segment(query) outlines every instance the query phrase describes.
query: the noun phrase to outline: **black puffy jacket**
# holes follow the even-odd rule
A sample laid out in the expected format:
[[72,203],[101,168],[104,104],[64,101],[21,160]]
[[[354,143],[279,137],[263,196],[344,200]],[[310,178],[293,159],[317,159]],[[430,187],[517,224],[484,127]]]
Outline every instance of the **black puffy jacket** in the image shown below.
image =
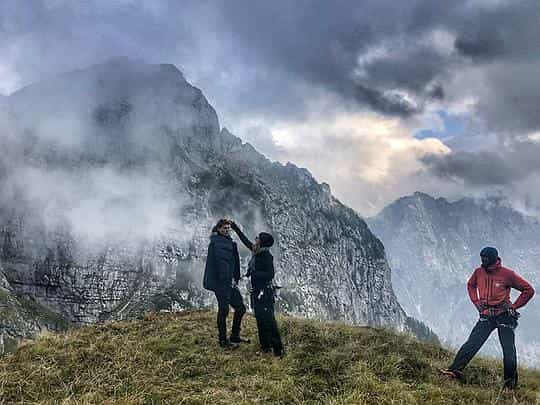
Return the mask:
[[[252,286],[256,291],[264,289],[274,278],[275,272],[273,261],[273,256],[268,249],[263,249],[252,256],[247,275],[251,277]],[[253,244],[234,222],[231,227],[237,234],[244,245],[251,251],[253,250]]]
[[252,286],[256,291],[264,289],[268,284],[272,282],[275,273],[272,254],[268,250],[257,253],[252,257],[254,263],[253,267],[249,273],[251,277],[251,282]]
[[233,278],[237,283],[240,278],[240,264],[238,251],[236,243],[229,237],[218,234],[211,235],[210,241],[204,274],[203,283],[204,288],[211,291],[222,290],[231,287]]

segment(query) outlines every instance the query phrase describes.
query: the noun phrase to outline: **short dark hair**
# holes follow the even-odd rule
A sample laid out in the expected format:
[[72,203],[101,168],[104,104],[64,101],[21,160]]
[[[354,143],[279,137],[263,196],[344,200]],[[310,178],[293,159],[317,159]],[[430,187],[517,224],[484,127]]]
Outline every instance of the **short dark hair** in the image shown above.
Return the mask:
[[217,222],[216,227],[216,228],[220,228],[224,226],[225,225],[231,225],[231,221],[227,219],[221,219]]
[[268,233],[264,232],[260,232],[258,236],[260,242],[260,246],[263,247],[272,247],[274,243],[274,239],[272,235]]

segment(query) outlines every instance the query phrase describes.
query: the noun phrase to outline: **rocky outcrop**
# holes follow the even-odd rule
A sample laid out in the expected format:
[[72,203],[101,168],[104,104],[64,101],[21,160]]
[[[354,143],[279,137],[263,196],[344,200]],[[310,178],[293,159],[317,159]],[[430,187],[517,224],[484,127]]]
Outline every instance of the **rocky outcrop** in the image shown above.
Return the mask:
[[[200,287],[210,228],[219,217],[233,217],[251,236],[264,229],[276,235],[275,258],[279,283],[283,286],[279,308],[290,313],[316,318],[342,320],[357,324],[383,325],[410,330],[391,287],[390,271],[381,242],[371,234],[363,219],[333,197],[327,185],[317,183],[306,169],[271,162],[225,129],[220,130],[217,115],[199,89],[190,85],[173,65],[149,65],[119,59],[33,85],[10,96],[2,117],[10,135],[5,143],[7,158],[0,166],[0,179],[8,192],[0,197],[1,261],[7,279],[17,294],[29,297],[75,324],[135,316],[145,310],[171,310],[214,305],[214,298]],[[240,246],[245,266],[249,252]]]
[[0,356],[13,351],[16,347],[18,341],[31,338],[43,331],[52,330],[62,330],[70,326],[63,318],[49,309],[39,304],[33,298],[20,296],[15,293],[4,275],[0,269]]
[[[376,217],[368,220],[371,228],[384,242],[393,271],[392,280],[398,299],[408,314],[423,321],[450,345],[457,346],[463,343],[477,318],[477,314],[467,295],[466,283],[474,268],[479,266],[479,252],[485,246],[497,246],[503,261],[503,265],[512,268],[538,288],[540,279],[537,269],[540,262],[540,250],[538,243],[540,236],[540,224],[537,219],[526,216],[514,210],[499,199],[474,200],[466,199],[450,202],[442,198],[436,199],[424,193],[416,193],[411,196],[401,198],[387,207]],[[539,364],[540,354],[540,343],[538,326],[540,322],[540,301],[536,296],[524,310],[517,333],[519,356],[534,364]],[[484,352],[492,354],[500,353],[495,333]]]

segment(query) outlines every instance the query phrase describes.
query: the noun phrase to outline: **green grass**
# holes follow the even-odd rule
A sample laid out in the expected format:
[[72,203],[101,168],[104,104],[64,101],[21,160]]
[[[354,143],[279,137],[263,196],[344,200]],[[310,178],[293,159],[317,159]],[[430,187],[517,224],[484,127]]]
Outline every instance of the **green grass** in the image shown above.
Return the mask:
[[[443,404],[540,403],[540,372],[520,369],[521,388],[512,396],[500,394],[502,363],[484,359],[475,360],[468,368],[466,381],[462,383],[442,380],[436,371],[450,362],[453,354],[437,346],[421,343],[410,337],[386,330],[281,317],[279,321],[288,354],[283,360],[256,356],[257,344],[251,343],[231,352],[223,352],[216,343],[215,312],[192,311],[174,314],[148,315],[142,320],[95,325],[59,334],[48,334],[20,346],[16,352],[0,360],[0,403],[84,404],[88,403],[141,404],[179,403],[192,404],[229,404],[274,403],[289,404],[310,403],[333,404],[405,404],[424,403]],[[252,316],[246,316],[244,334],[256,340],[255,322]]]

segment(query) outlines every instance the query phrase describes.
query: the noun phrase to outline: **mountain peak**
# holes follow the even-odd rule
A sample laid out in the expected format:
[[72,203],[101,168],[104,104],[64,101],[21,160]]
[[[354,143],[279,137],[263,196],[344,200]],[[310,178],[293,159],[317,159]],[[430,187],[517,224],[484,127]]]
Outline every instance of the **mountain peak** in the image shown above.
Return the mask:
[[425,201],[433,202],[437,200],[437,199],[432,196],[431,195],[424,192],[418,191],[416,191],[412,194],[403,196],[399,198],[389,205],[390,206],[394,204],[408,203],[421,202],[427,202]]
[[[18,131],[33,136],[45,146],[40,149],[48,152],[52,149],[44,144],[55,143],[54,150],[62,152],[68,151],[71,157],[92,154],[97,159],[106,161],[115,160],[125,161],[135,150],[138,155],[135,160],[145,160],[149,150],[160,156],[169,154],[172,140],[190,137],[197,143],[209,144],[219,133],[219,122],[216,112],[199,89],[189,84],[179,70],[173,64],[151,64],[128,58],[114,58],[103,63],[55,76],[47,80],[29,85],[9,96],[4,103]],[[106,146],[99,136],[109,139]]]
[[49,96],[53,93],[68,93],[73,102],[80,102],[83,97],[88,103],[97,98],[110,97],[135,94],[143,89],[153,89],[162,92],[168,87],[175,89],[186,87],[190,87],[196,92],[201,93],[199,89],[189,85],[181,71],[175,66],[171,64],[150,64],[138,59],[120,57],[111,59],[87,67],[56,75],[36,83],[30,84],[13,93],[9,97],[11,102],[22,97],[27,97],[27,94],[40,94],[44,97]]
[[183,73],[173,64],[169,63],[165,63],[155,64],[149,63],[142,59],[138,58],[125,57],[119,56],[121,57],[114,57],[88,67],[76,70],[72,72],[92,72],[90,71],[111,73],[117,71],[123,73],[129,72],[137,74],[144,74],[164,75],[168,74],[185,80]]
[[436,198],[424,192],[417,191],[412,194],[404,196],[399,198],[382,209],[377,216],[383,215],[383,213],[387,213],[393,210],[400,210],[400,207],[409,206],[424,207],[422,206],[428,205],[428,206],[440,204],[445,205],[449,204],[448,200],[442,197]]
[[425,199],[433,199],[435,198],[426,193],[419,191],[415,191],[413,195],[415,197]]
[[435,197],[427,193],[419,191],[417,191],[411,196],[409,197],[414,198],[418,199],[416,200],[434,202],[446,204],[451,203],[446,198],[442,197]]

